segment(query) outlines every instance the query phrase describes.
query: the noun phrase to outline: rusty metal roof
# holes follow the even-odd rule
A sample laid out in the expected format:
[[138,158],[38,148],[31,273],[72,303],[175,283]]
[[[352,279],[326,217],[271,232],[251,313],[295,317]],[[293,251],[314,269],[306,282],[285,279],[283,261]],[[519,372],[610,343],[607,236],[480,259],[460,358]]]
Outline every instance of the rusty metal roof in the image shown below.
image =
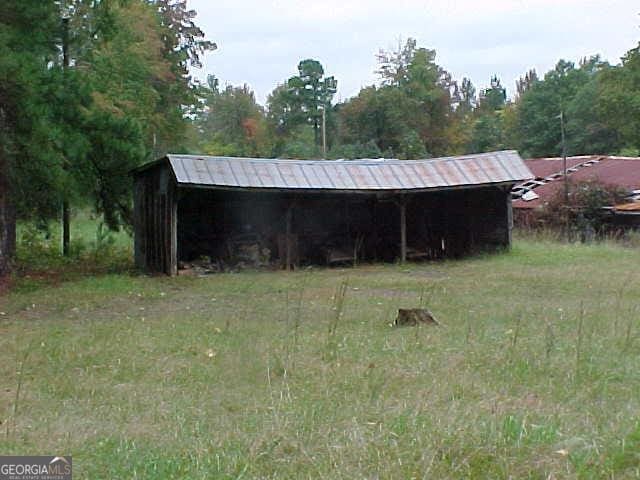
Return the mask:
[[420,190],[490,184],[513,183],[534,177],[516,151],[502,151],[488,153],[423,160],[373,159],[349,160],[296,160],[178,155],[166,155],[178,184],[209,187],[289,190],[376,191]]
[[615,205],[614,208],[615,211],[632,212],[640,212],[640,202],[635,202],[623,204]]
[[[537,179],[543,179],[563,172],[563,161],[562,157],[549,157],[545,158],[526,159],[525,163]],[[592,161],[596,161],[600,160],[601,156],[574,156],[572,157],[567,157],[567,168],[570,169],[585,163]]]
[[[567,160],[569,180],[573,182],[596,181],[607,185],[625,188],[631,191],[640,189],[640,157],[600,156],[593,156],[589,157],[568,157]],[[531,189],[540,197],[530,201],[519,199],[513,201],[514,208],[527,209],[534,209],[542,206],[562,189],[564,184],[561,158],[551,158],[547,159],[538,159],[524,160],[526,164],[538,179],[547,175],[546,182]],[[555,175],[549,176],[549,168],[544,165],[548,163],[558,169]]]

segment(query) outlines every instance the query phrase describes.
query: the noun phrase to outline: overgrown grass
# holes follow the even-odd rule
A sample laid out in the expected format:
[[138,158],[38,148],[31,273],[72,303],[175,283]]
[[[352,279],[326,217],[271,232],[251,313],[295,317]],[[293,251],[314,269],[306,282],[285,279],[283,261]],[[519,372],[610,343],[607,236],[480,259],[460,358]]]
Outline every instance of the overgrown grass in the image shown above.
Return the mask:
[[70,255],[62,256],[61,228],[59,222],[50,222],[46,224],[39,224],[35,222],[20,222],[17,226],[17,247],[14,280],[14,289],[23,290],[34,290],[45,284],[55,283],[84,276],[108,273],[120,273],[132,270],[132,238],[127,231],[112,232],[96,217],[87,210],[76,210],[71,221]]
[[[223,274],[202,278],[155,278],[115,275],[84,278],[33,291],[15,291],[0,301],[0,452],[4,454],[73,454],[76,478],[537,478],[640,478],[640,325],[638,314],[640,252],[608,244],[585,246],[518,240],[510,253],[458,261],[402,266],[365,266],[353,269],[317,269],[294,272]],[[416,307],[423,301],[443,326],[391,328],[397,307]]]

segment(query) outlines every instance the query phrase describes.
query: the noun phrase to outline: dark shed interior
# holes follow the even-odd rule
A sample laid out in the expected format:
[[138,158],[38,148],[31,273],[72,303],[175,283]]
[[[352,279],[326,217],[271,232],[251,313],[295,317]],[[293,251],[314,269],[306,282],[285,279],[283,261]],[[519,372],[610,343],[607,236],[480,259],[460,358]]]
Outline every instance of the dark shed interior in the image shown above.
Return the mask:
[[286,259],[282,258],[282,244],[287,234],[287,218],[290,218],[289,233],[292,238],[292,248],[298,264],[324,264],[342,261],[395,261],[401,258],[401,211],[403,204],[406,212],[406,243],[408,259],[458,257],[477,250],[509,246],[509,189],[497,187],[386,196],[355,194],[297,194],[225,191],[197,189],[180,189],[178,204],[178,261],[192,261],[202,256],[231,261],[237,242],[255,244],[269,251],[269,260],[286,264]]
[[141,269],[175,275],[180,265],[204,259],[224,267],[241,263],[253,266],[277,266],[288,269],[303,265],[354,264],[360,262],[422,260],[459,257],[474,252],[508,247],[511,241],[512,217],[510,190],[514,181],[505,181],[495,184],[463,185],[440,188],[408,190],[372,189],[361,191],[228,187],[179,183],[170,162],[158,161],[135,174],[135,245],[136,263]]

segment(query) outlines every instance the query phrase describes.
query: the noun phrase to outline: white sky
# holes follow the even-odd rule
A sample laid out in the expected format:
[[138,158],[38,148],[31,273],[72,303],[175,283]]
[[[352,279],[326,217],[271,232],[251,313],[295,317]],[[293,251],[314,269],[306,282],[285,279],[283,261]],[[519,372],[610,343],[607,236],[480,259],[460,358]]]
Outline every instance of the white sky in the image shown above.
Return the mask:
[[577,61],[582,57],[599,53],[612,64],[618,63],[625,52],[637,46],[640,39],[640,3],[635,0],[308,0],[188,0],[188,6],[198,12],[196,23],[205,31],[207,38],[218,43],[218,50],[206,55],[203,69],[193,71],[194,76],[203,79],[209,74],[215,74],[222,84],[240,85],[246,83],[255,91],[258,101],[263,104],[274,87],[296,73],[298,61],[313,57],[321,62],[327,75],[334,75],[338,81],[337,101],[357,94],[361,87],[375,83],[376,55],[379,48],[390,49],[397,45],[399,38],[415,37],[419,46],[437,50],[436,61],[460,81],[464,75],[471,78],[478,91],[488,85],[492,75],[497,73],[512,96],[517,78],[533,67],[541,75],[551,69],[560,58]]

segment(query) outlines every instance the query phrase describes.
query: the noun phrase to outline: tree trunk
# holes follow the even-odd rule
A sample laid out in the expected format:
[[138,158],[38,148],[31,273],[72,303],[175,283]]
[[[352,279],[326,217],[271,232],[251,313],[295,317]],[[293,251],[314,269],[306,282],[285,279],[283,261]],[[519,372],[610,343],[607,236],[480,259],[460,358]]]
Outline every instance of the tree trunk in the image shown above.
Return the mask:
[[5,279],[10,271],[11,259],[13,256],[15,248],[15,215],[10,200],[9,192],[8,169],[8,162],[0,145],[0,291],[4,283],[3,279]]
[[402,264],[406,263],[407,257],[407,247],[406,224],[406,202],[404,198],[401,198],[399,203],[400,215],[400,261]]
[[[62,210],[62,246],[63,256],[69,256],[70,234],[70,207],[68,198],[66,197],[67,193],[65,191],[65,198],[63,199]],[[66,73],[69,68],[69,54],[68,50],[69,40],[69,18],[62,18],[63,26],[63,36],[62,40],[63,60],[63,67],[65,74],[65,89],[67,85],[66,78]],[[66,162],[65,164],[65,171],[66,169]]]
[[62,246],[63,256],[69,256],[70,234],[70,208],[68,200],[64,198],[62,206]]

